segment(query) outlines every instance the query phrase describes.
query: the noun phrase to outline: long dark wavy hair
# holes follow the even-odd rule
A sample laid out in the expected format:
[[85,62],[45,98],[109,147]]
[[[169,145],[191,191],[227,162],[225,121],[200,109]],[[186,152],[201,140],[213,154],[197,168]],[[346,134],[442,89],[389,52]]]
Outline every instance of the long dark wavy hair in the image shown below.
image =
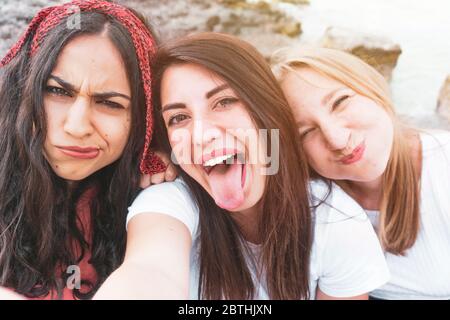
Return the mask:
[[[130,36],[126,28],[112,17],[98,12],[80,12],[81,29],[65,27],[67,18],[62,20],[48,35],[33,58],[29,58],[30,40],[16,57],[2,70],[0,88],[0,207],[0,285],[12,288],[29,297],[43,297],[56,290],[57,298],[61,298],[67,276],[57,271],[70,265],[77,265],[89,251],[91,255],[89,262],[96,271],[97,281],[80,290],[74,289],[73,293],[75,298],[91,298],[102,283],[123,261],[126,237],[125,225],[127,209],[139,190],[139,161],[143,148],[145,132],[145,101],[138,59]],[[46,83],[54,67],[59,54],[66,44],[76,37],[83,34],[96,35],[104,32],[108,36],[120,53],[124,62],[131,89],[131,105],[132,115],[130,136],[122,155],[119,159],[76,184],[75,189],[69,189],[67,181],[57,176],[44,157],[43,150],[47,130],[46,117],[43,106],[43,94]],[[92,234],[92,243],[87,242],[86,233],[80,226],[76,211],[76,204],[85,191],[92,188],[97,191],[89,203]],[[72,250],[73,244],[68,239],[75,241],[81,249],[81,254],[77,254]],[[132,10],[147,26],[145,19]]]
[[[271,299],[300,299],[309,297],[309,273],[310,253],[312,242],[312,223],[308,191],[308,173],[307,162],[302,151],[293,114],[268,64],[255,48],[243,41],[231,36],[215,33],[202,33],[178,39],[164,45],[158,52],[153,70],[154,78],[154,96],[156,124],[155,133],[159,138],[160,148],[170,153],[171,149],[161,112],[160,86],[163,74],[173,64],[193,63],[204,67],[223,78],[245,104],[249,114],[259,129],[279,129],[279,170],[277,174],[268,176],[262,202],[262,211],[257,230],[262,240],[261,263],[265,272],[268,294]],[[200,211],[200,241],[199,256],[200,261],[199,298],[212,299],[252,299],[255,293],[255,285],[245,257],[246,245],[238,225],[229,213],[216,205],[213,199],[198,183],[179,168],[179,172],[189,187],[196,201]]]

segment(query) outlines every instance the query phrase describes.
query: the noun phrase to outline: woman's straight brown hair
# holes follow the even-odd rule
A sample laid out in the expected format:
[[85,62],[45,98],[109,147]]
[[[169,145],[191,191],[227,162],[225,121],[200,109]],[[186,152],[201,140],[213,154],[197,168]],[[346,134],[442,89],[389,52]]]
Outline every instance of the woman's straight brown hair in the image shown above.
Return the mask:
[[[268,294],[270,299],[304,299],[309,297],[309,268],[312,239],[312,225],[309,201],[307,162],[302,151],[299,137],[293,114],[266,60],[253,46],[233,36],[215,33],[201,33],[176,40],[167,44],[160,49],[154,64],[154,88],[157,122],[156,134],[164,143],[163,149],[170,153],[167,134],[160,112],[161,104],[159,93],[163,74],[171,65],[189,63],[200,65],[211,71],[226,81],[244,103],[257,129],[279,129],[279,170],[276,174],[267,176],[265,191],[261,203],[262,209],[257,230],[261,240],[261,253],[260,268],[264,271]],[[194,180],[180,170],[181,174],[195,197],[200,210],[200,262],[199,297],[206,299],[252,299],[255,294],[255,284],[245,258],[246,245],[238,226],[229,213],[217,206],[207,192]]]

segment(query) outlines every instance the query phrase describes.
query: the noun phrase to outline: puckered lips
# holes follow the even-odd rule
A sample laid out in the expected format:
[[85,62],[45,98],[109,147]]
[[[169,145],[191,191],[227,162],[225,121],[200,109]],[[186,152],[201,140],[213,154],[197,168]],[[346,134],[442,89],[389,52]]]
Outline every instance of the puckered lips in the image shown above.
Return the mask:
[[100,152],[100,148],[98,147],[90,147],[68,146],[56,146],[62,153],[73,158],[80,159],[92,159],[96,158],[99,154]]
[[365,142],[363,141],[356,147],[353,150],[349,155],[345,156],[339,160],[339,161],[345,165],[349,165],[357,162],[362,159],[363,156],[365,151],[366,145],[365,147]]

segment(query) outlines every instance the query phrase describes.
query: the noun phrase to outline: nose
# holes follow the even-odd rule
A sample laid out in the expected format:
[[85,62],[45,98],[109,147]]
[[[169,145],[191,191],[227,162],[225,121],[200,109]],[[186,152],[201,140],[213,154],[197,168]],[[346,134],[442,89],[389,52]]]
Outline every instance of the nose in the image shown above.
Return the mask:
[[339,151],[344,150],[347,146],[349,141],[350,135],[350,130],[344,126],[340,124],[329,122],[321,126],[321,130],[327,145],[333,151]]
[[209,144],[213,141],[220,138],[222,134],[220,129],[213,123],[209,121],[205,120],[195,120],[193,126],[192,138],[192,142],[195,147],[201,147],[205,146]]
[[92,134],[94,130],[91,120],[91,113],[90,102],[88,98],[78,97],[74,103],[68,110],[65,120],[64,125],[64,131],[69,134],[76,138],[83,138]]

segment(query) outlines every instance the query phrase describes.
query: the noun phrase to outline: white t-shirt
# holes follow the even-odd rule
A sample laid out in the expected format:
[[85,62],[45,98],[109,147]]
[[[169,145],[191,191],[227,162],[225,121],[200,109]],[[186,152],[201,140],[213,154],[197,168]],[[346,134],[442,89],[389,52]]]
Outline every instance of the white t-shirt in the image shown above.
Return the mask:
[[[367,293],[386,283],[389,278],[389,272],[379,242],[367,216],[361,207],[341,189],[337,185],[333,185],[331,194],[327,198],[314,212],[314,237],[311,255],[310,270],[310,297],[314,299],[317,285],[325,294],[336,297],[350,297]],[[129,208],[127,223],[137,214],[148,213],[157,213],[166,214],[178,219],[187,226],[191,234],[193,241],[190,260],[190,288],[189,293],[190,299],[198,299],[199,264],[198,253],[198,231],[199,211],[187,187],[181,179],[149,187],[141,192]],[[257,271],[248,264],[253,275],[256,289],[255,299],[268,299],[264,281],[257,280]],[[312,182],[310,185],[313,199],[324,199],[328,189],[323,182]],[[259,245],[248,243],[254,254],[258,255]],[[312,204],[317,204],[317,200],[313,200]]]
[[[387,284],[371,293],[374,297],[384,299],[450,299],[450,132],[421,133],[422,149],[422,167],[420,205],[420,227],[417,239],[413,246],[403,256],[386,253],[386,259],[391,275],[391,279]],[[378,212],[372,210],[369,215],[375,228],[379,227]]]

